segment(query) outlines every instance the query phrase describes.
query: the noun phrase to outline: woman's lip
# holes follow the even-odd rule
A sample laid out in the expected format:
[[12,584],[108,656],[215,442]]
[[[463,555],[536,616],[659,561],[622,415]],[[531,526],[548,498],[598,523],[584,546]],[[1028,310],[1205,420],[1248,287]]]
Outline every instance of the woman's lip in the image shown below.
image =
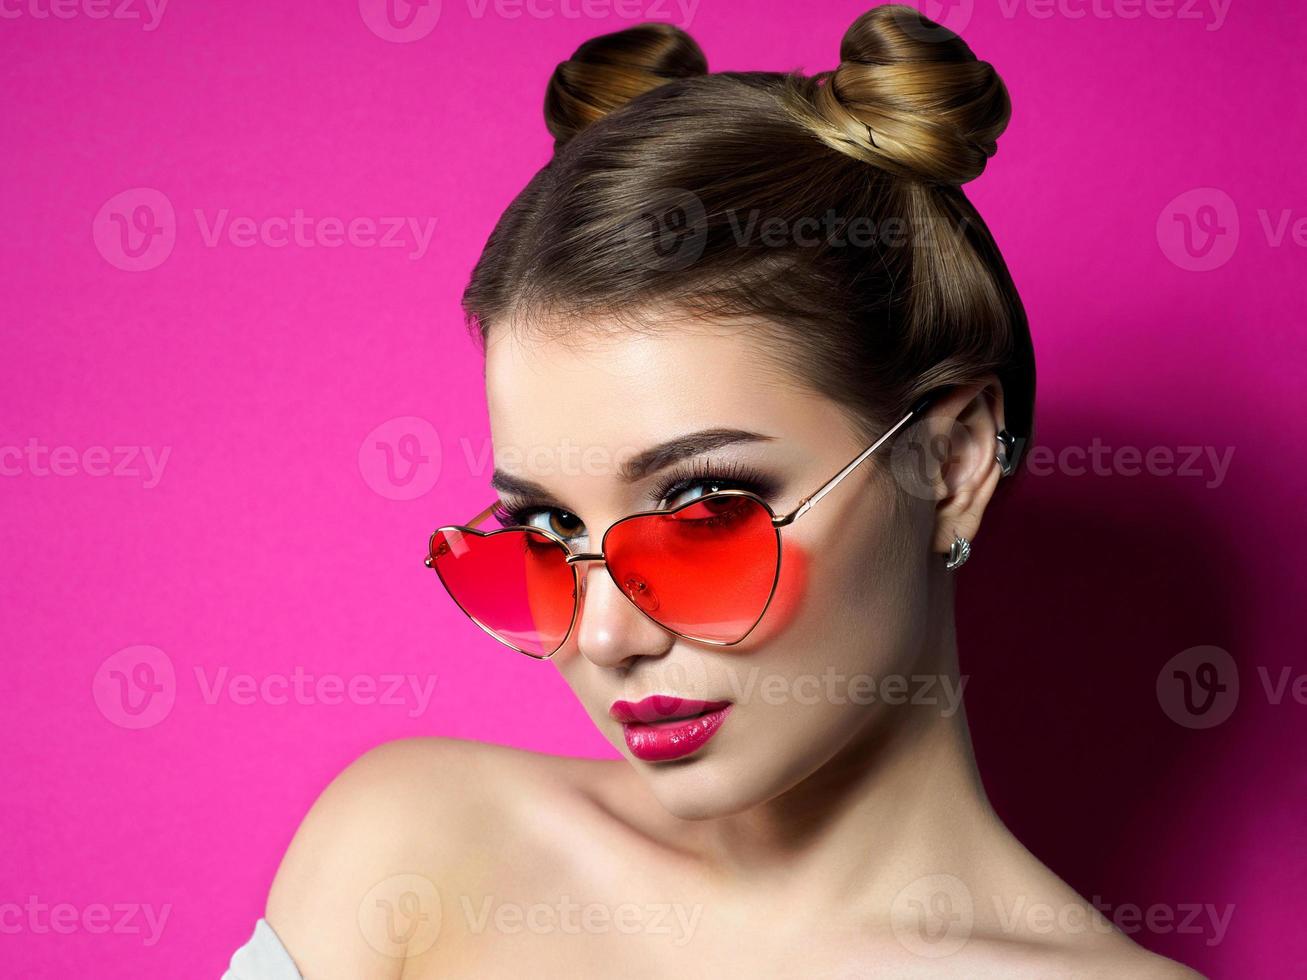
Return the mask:
[[732,706],[730,702],[715,702],[716,707],[694,717],[653,723],[633,721],[623,723],[624,738],[631,753],[643,761],[658,762],[682,758],[700,750],[720,728]]
[[634,703],[623,700],[615,701],[610,708],[610,717],[624,723],[650,723],[692,718],[728,705],[729,701],[706,701],[671,695],[653,695]]

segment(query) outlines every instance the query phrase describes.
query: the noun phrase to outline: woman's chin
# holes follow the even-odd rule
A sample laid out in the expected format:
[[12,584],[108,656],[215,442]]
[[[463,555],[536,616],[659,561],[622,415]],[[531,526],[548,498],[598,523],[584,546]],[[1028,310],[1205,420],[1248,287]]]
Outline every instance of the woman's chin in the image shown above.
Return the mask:
[[681,820],[697,821],[726,817],[746,811],[766,800],[769,795],[760,787],[758,771],[744,771],[737,760],[707,754],[668,762],[649,763],[635,759],[633,763],[657,800],[670,815]]

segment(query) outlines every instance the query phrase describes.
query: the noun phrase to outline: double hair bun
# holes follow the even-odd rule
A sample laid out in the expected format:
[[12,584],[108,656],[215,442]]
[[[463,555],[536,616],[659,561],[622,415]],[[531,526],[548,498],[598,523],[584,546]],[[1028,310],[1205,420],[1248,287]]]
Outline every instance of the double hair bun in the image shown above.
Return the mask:
[[[1011,107],[1007,89],[989,62],[979,61],[963,39],[907,6],[888,3],[865,12],[851,25],[841,41],[839,67],[811,76],[788,74],[778,93],[780,110],[831,148],[907,180],[961,186],[981,174],[1010,118]],[[669,82],[707,74],[707,59],[698,44],[682,29],[665,23],[648,23],[587,40],[551,76],[545,100],[546,123],[558,149],[587,126],[635,98]]]

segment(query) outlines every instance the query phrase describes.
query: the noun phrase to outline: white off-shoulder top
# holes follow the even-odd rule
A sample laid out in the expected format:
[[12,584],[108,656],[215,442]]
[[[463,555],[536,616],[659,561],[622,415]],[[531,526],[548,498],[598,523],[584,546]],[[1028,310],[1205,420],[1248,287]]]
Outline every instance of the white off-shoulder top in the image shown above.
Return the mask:
[[256,923],[253,934],[249,941],[233,954],[229,967],[220,980],[303,980],[293,960],[275,932],[265,919],[261,918]]

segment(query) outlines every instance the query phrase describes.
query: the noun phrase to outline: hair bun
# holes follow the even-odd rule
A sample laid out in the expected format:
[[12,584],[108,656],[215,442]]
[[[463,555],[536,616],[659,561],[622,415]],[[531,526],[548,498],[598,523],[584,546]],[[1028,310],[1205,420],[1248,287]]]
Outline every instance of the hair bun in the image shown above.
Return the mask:
[[1007,90],[990,63],[978,60],[962,38],[907,6],[893,4],[876,7],[860,16],[846,32],[840,47],[841,64],[836,70],[819,75],[803,102],[790,104],[803,123],[830,146],[903,177],[958,186],[980,175],[1010,117],[1011,107]]
[[555,138],[556,149],[585,127],[634,98],[671,80],[706,74],[707,60],[699,45],[684,31],[674,25],[650,22],[586,40],[569,59],[559,64],[550,79],[545,100],[546,126]]

